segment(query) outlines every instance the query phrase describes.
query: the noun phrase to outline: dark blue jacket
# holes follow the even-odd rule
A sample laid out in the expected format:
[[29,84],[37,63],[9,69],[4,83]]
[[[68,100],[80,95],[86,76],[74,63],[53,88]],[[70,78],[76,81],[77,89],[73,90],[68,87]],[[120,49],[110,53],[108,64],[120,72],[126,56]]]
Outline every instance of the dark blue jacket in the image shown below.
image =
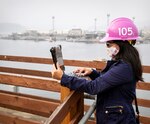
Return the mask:
[[136,81],[134,78],[134,76],[131,65],[126,63],[122,60],[117,60],[119,61],[108,61],[106,66],[104,70],[100,73],[95,70],[89,75],[92,80],[81,79],[63,74],[61,81],[61,85],[65,86],[73,90],[76,90],[81,92],[85,92],[93,95],[97,95],[96,115],[97,119],[97,124],[136,124],[135,118],[135,114],[133,109],[132,104],[135,94]]

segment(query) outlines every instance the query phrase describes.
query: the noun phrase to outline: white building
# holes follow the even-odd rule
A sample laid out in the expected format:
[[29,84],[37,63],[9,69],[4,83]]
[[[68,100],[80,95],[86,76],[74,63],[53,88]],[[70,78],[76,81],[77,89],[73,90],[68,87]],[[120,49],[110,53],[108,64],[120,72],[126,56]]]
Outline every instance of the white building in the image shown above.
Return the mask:
[[73,29],[68,32],[68,36],[81,37],[83,34],[82,29]]

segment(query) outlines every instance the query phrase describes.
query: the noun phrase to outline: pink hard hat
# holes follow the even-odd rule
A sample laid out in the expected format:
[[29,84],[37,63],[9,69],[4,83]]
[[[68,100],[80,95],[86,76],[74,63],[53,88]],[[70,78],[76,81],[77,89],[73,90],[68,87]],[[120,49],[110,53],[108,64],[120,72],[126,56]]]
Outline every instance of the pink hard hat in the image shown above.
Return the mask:
[[113,40],[124,40],[122,41],[129,40],[134,40],[138,39],[138,30],[136,26],[132,20],[128,18],[122,17],[120,18],[114,19],[109,25],[104,38],[99,41],[101,42],[105,42]]

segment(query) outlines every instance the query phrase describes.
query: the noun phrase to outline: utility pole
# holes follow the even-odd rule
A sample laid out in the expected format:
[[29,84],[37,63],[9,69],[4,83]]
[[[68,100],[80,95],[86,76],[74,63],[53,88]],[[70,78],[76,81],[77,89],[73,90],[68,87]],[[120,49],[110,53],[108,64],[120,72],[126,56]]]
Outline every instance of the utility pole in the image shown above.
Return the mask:
[[53,15],[52,18],[52,31],[54,35],[55,27],[55,23],[54,25],[55,21],[55,17]]
[[135,22],[135,17],[132,17],[132,21]]
[[110,14],[107,14],[107,27],[109,24],[109,20]]
[[94,30],[96,33],[97,28],[96,30],[97,26],[97,19],[95,17],[94,22]]

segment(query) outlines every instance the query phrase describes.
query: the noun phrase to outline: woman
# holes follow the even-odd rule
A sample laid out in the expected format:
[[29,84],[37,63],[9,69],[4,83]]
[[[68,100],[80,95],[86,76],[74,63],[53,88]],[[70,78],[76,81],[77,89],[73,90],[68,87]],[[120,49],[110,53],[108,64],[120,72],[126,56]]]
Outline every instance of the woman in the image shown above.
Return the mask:
[[130,19],[126,18],[117,18],[111,22],[107,30],[106,36],[100,42],[105,42],[107,47],[108,54],[112,59],[107,62],[105,69],[101,72],[97,72],[96,70],[88,68],[80,68],[74,71],[74,73],[85,75],[90,77],[93,80],[80,79],[64,74],[60,68],[56,70],[55,68],[52,72],[52,76],[57,79],[61,79],[61,85],[69,88],[75,90],[82,92],[86,92],[93,95],[97,95],[96,114],[97,124],[137,124],[134,111],[132,105],[133,100],[136,98],[135,90],[136,88],[136,82],[140,80],[142,81],[142,70],[141,61],[139,57],[139,53],[133,45],[135,44],[138,37],[138,31],[135,25]]

